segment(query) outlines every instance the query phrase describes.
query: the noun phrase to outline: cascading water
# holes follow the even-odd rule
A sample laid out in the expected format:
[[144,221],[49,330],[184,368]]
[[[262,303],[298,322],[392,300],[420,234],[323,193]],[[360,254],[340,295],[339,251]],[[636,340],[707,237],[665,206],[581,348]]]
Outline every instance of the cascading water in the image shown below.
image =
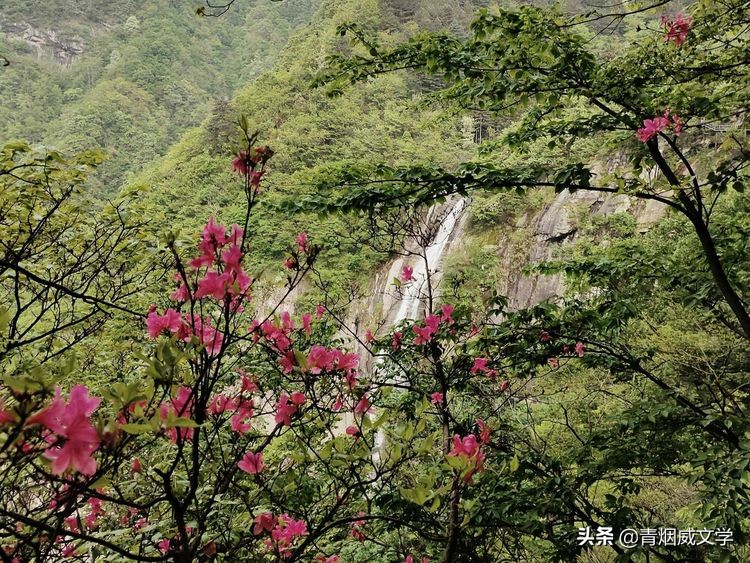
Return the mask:
[[[434,275],[443,258],[445,251],[458,222],[460,216],[467,204],[466,199],[459,199],[451,210],[444,216],[433,240],[425,250],[425,255],[414,264],[413,276],[416,280],[405,287],[399,306],[393,321],[394,326],[405,319],[416,319],[425,294],[423,290],[427,282],[427,274]],[[429,213],[433,213],[434,209],[431,209]]]
[[[407,319],[416,319],[426,294],[424,290],[426,286],[429,274],[433,288],[435,283],[435,275],[443,259],[459,219],[467,204],[467,200],[461,197],[443,217],[434,238],[418,261],[413,264],[413,273],[414,281],[404,287],[399,305],[392,322],[393,326]],[[385,440],[384,431],[380,430],[376,433],[373,451],[373,460],[378,462]],[[428,213],[428,218],[435,211],[432,207]]]

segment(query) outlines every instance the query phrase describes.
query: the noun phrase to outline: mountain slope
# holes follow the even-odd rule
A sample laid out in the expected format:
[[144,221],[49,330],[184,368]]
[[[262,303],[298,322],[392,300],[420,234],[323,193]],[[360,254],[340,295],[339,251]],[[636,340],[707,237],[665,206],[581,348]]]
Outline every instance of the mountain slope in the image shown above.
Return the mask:
[[185,4],[165,1],[137,3],[128,0],[79,2],[60,1],[40,4],[14,1],[6,2],[0,14],[0,50],[11,63],[0,72],[0,139],[20,137],[73,151],[102,146],[111,157],[92,182],[92,189],[109,197],[123,185],[126,175],[165,151],[185,129],[200,122],[216,102],[228,98],[238,86],[246,83],[272,65],[293,29],[306,22],[317,6],[317,0],[293,0],[283,3],[251,2],[219,19],[198,18]]

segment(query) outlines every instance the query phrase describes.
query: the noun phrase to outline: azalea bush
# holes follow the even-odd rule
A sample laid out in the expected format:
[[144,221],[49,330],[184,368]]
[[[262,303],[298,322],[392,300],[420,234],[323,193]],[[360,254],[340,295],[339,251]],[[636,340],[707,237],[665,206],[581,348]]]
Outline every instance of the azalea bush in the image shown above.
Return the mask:
[[[556,263],[531,266],[534,274],[564,274],[568,293],[523,311],[509,311],[501,299],[482,294],[485,306],[497,313],[485,342],[498,370],[511,380],[529,382],[513,393],[520,402],[505,411],[506,439],[519,452],[520,470],[497,479],[484,494],[488,507],[480,522],[514,559],[571,560],[585,551],[591,558],[741,560],[746,552],[719,546],[579,547],[574,529],[581,525],[646,528],[682,526],[732,528],[738,544],[746,542],[748,436],[745,347],[750,334],[746,255],[747,232],[738,218],[745,207],[748,159],[746,131],[748,14],[745,2],[650,3],[599,7],[581,15],[533,5],[480,9],[468,35],[422,31],[397,43],[365,25],[345,24],[339,30],[351,39],[351,51],[335,55],[317,81],[337,97],[353,84],[405,69],[438,77],[443,83],[430,100],[440,108],[503,120],[510,125],[482,145],[475,157],[451,169],[420,161],[411,166],[356,165],[334,170],[318,184],[321,193],[289,207],[366,212],[375,215],[479,192],[512,194],[529,202],[530,193],[594,192],[602,203],[627,200],[637,216],[644,202],[667,218],[658,225],[623,225],[622,236],[606,231],[598,239],[573,224],[574,247],[546,240]],[[533,215],[499,227],[504,237],[512,237]],[[502,264],[528,259],[519,251]],[[451,278],[459,287],[464,282],[458,273]],[[499,248],[509,250],[502,236]]]
[[[688,545],[626,549],[617,545],[588,549],[575,540],[579,526],[732,528],[737,544],[746,543],[748,462],[746,396],[748,321],[744,181],[747,150],[734,130],[705,142],[719,154],[706,154],[700,130],[707,120],[734,127],[743,115],[746,71],[745,6],[734,1],[726,10],[704,3],[687,13],[649,14],[648,37],[615,56],[600,58],[585,20],[537,8],[480,12],[469,38],[427,33],[393,49],[381,48],[357,26],[343,27],[368,49],[344,60],[326,79],[335,87],[403,66],[441,74],[446,86],[437,99],[510,115],[516,122],[477,159],[451,171],[430,167],[352,167],[324,181],[321,195],[286,206],[324,211],[355,208],[370,228],[367,244],[405,259],[394,285],[401,299],[414,299],[416,313],[391,325],[353,326],[339,294],[333,295],[315,264],[327,249],[304,230],[280,243],[287,251],[276,266],[286,283],[275,301],[263,299],[249,255],[258,240],[273,153],[240,121],[245,146],[223,164],[238,180],[223,187],[244,204],[237,225],[209,216],[196,240],[187,245],[171,231],[155,246],[139,210],[117,202],[95,217],[73,215],[85,173],[101,156],[87,153],[71,160],[21,144],[4,147],[0,165],[2,250],[0,431],[0,557],[5,561],[57,560],[394,562],[605,559],[740,560],[743,548]],[[519,199],[531,188],[625,193],[664,204],[676,212],[644,238],[627,220],[605,245],[585,235],[555,262],[537,268],[566,275],[574,290],[567,298],[514,312],[492,291],[479,302],[466,299],[459,279],[444,276],[427,258],[436,235],[431,203],[476,189],[513,190]],[[593,173],[591,146],[618,146],[626,155],[605,172]],[[134,346],[114,352],[95,337],[120,328]],[[292,298],[317,276],[319,303]],[[94,372],[108,363],[122,367],[110,382]],[[642,15],[637,11],[605,16],[616,21]]]
[[[284,306],[285,296],[273,306],[253,302],[255,278],[245,270],[244,259],[252,242],[253,220],[263,195],[262,182],[273,151],[257,143],[244,124],[247,146],[231,161],[247,206],[243,225],[226,226],[209,217],[194,251],[183,247],[174,234],[164,233],[164,247],[172,257],[171,288],[136,320],[148,342],[134,362],[136,372],[103,386],[70,383],[75,363],[52,368],[31,353],[29,363],[4,378],[0,394],[2,558],[17,561],[69,558],[148,561],[239,560],[317,560],[331,562],[356,559],[369,542],[385,547],[388,560],[453,560],[469,547],[461,523],[478,509],[472,490],[489,468],[505,472],[512,456],[505,450],[493,458],[491,418],[507,399],[508,387],[474,343],[486,319],[435,300],[430,275],[417,290],[425,302],[423,318],[365,338],[363,352],[379,359],[364,371],[353,348],[358,339],[343,338],[339,311],[322,304],[308,311],[293,312]],[[289,245],[287,258],[279,266],[286,274],[288,296],[313,269],[321,249],[303,231]],[[404,266],[399,284],[405,287],[415,283],[410,266]],[[407,534],[405,541],[393,541],[400,530]],[[69,347],[81,346],[81,335]]]

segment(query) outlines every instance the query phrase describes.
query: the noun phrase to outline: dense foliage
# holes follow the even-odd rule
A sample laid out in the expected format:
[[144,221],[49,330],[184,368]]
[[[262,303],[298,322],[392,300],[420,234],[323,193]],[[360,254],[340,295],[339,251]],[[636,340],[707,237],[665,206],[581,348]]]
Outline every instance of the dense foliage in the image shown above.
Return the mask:
[[[133,52],[108,70],[85,56],[65,73],[104,72],[86,87],[65,85],[54,108],[66,108],[50,130],[39,115],[21,115],[2,133],[58,140],[68,153],[10,141],[0,151],[0,556],[1,560],[268,561],[742,561],[748,557],[748,313],[746,133],[749,4],[742,1],[642,4],[570,14],[581,5],[482,7],[469,27],[468,14],[479,4],[446,2],[325,0],[306,28],[292,37],[273,70],[255,78],[234,38],[247,14],[284,20],[278,36],[253,46],[253,54],[281,41],[307,16],[283,12],[301,4],[209,3],[198,18],[171,4],[136,10],[128,3],[108,3],[89,24],[126,20],[114,35],[151,30],[136,41],[117,39]],[[732,543],[582,546],[579,528],[732,530]],[[596,213],[589,206],[569,210],[570,230],[545,242],[554,259],[529,265],[533,218],[572,193],[600,193],[603,202],[628,202],[618,213]],[[551,299],[524,307],[497,292],[508,271],[515,277],[563,276],[566,289]],[[470,219],[446,262],[430,262],[436,239],[468,202]],[[49,69],[19,54],[2,80],[32,88]],[[360,299],[387,286],[414,314],[362,311]],[[147,168],[179,132],[201,120],[164,116],[199,103],[207,117]],[[183,73],[173,62],[193,52],[187,29],[214,43]],[[644,227],[638,201],[659,206],[659,219]],[[34,14],[35,26],[50,25],[60,0]],[[206,102],[253,77],[231,101]],[[131,184],[105,203],[102,192],[112,194],[129,172]],[[108,165],[95,144],[119,151]],[[182,76],[195,92],[177,100]],[[106,140],[112,130],[125,133],[122,142]],[[177,31],[171,36],[157,30],[166,21]],[[397,278],[383,280],[388,260]],[[23,14],[20,1],[7,14]]]
[[32,142],[44,142],[72,151],[102,148],[109,158],[90,181],[99,197],[111,197],[126,184],[128,178],[165,151],[183,131],[200,123],[219,105],[230,99],[236,89],[269,68],[292,33],[309,19],[318,4],[312,0],[291,0],[269,5],[264,2],[248,3],[242,12],[233,12],[220,19],[203,22],[184,6],[173,2],[136,2],[129,0],[78,2],[59,1],[40,3],[12,0],[3,3],[0,22],[0,51],[10,62],[0,75],[0,138],[22,138]]

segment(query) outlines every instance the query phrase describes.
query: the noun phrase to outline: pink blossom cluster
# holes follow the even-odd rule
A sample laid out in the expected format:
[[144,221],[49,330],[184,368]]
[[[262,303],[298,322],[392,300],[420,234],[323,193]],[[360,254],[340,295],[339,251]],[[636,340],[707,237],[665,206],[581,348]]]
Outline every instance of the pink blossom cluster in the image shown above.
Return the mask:
[[287,426],[291,426],[291,417],[296,414],[300,406],[304,404],[307,400],[307,399],[304,393],[298,391],[291,393],[291,396],[283,392],[279,397],[274,418],[275,423]]
[[[88,531],[96,528],[99,518],[105,514],[101,499],[94,497],[90,497],[86,500],[89,507],[88,513],[83,519],[82,523]],[[64,519],[68,529],[74,533],[80,533],[79,522],[79,515],[74,514]],[[102,493],[103,491],[99,490],[98,492]]]
[[180,314],[177,310],[169,308],[161,315],[157,313],[155,306],[152,306],[147,315],[146,322],[148,334],[151,339],[155,339],[162,333],[175,334],[180,341],[189,342],[194,335],[203,344],[210,355],[217,355],[221,349],[224,337],[222,333],[213,327],[210,316],[203,318],[197,315]]
[[[304,356],[294,349],[294,342],[296,325],[290,314],[284,310],[277,319],[269,319],[261,323],[254,322],[250,328],[254,341],[263,340],[267,348],[279,356],[279,364],[284,374],[291,374],[295,369],[302,373],[314,376],[325,374],[336,374],[342,376],[350,392],[357,386],[359,358],[356,353],[349,353],[337,348],[329,348],[316,344],[311,346],[309,351]],[[291,425],[292,417],[306,400],[304,393],[297,391],[290,394],[285,393],[280,396],[276,407],[275,418],[276,424]],[[353,407],[355,414],[363,414],[370,409],[369,399],[363,395]],[[305,334],[311,335],[312,314],[302,314],[301,319],[301,327]],[[343,407],[343,397],[338,397],[332,406],[333,411],[338,412]],[[321,305],[316,310],[317,319],[321,318],[325,310]]]
[[673,20],[669,19],[665,14],[661,19],[661,24],[664,28],[666,32],[664,39],[665,43],[671,41],[678,47],[682,45],[686,39],[692,25],[692,16],[686,16],[682,13],[678,13]]
[[180,303],[187,302],[191,299],[199,300],[209,297],[221,302],[229,302],[233,311],[240,310],[242,301],[249,298],[248,291],[252,282],[251,278],[242,268],[243,253],[241,247],[245,232],[235,223],[227,235],[227,226],[218,224],[212,216],[204,227],[198,247],[199,255],[188,263],[192,270],[207,269],[198,280],[194,292],[190,292],[182,275],[178,274],[175,278],[180,284],[177,290],[172,293],[171,298]]
[[295,251],[292,256],[286,258],[283,265],[287,269],[297,269],[300,265],[300,258],[302,255],[309,254],[312,248],[309,241],[309,235],[305,232],[301,232],[296,235],[295,242],[297,246]]
[[476,358],[470,370],[470,374],[482,373],[486,374],[486,376],[490,378],[494,378],[497,374],[496,370],[492,369],[488,367],[489,360],[484,357]]
[[250,185],[257,189],[265,172],[264,170],[256,170],[257,165],[264,163],[273,155],[273,151],[267,146],[258,146],[252,148],[249,152],[244,150],[240,151],[235,157],[232,162],[232,167],[233,171],[248,178]]
[[639,128],[636,133],[638,139],[643,142],[647,142],[661,132],[671,127],[676,136],[680,135],[683,127],[683,123],[678,115],[670,115],[670,110],[666,109],[663,116],[657,116],[652,119],[645,119],[643,122],[643,127]]
[[350,390],[356,386],[358,375],[359,356],[354,353],[348,353],[336,348],[329,348],[319,345],[313,345],[310,350],[306,358],[307,368],[307,372],[314,375],[318,375],[322,373],[342,373]]
[[230,426],[233,431],[242,434],[247,433],[251,428],[251,420],[254,414],[254,403],[253,399],[241,396],[235,397],[229,397],[222,392],[212,397],[207,410],[209,414],[216,417],[229,412],[233,413],[230,419]]
[[293,545],[298,538],[308,535],[307,524],[302,520],[297,520],[286,514],[282,514],[277,517],[269,512],[265,512],[258,515],[254,521],[253,534],[259,535],[270,531],[270,538],[266,540],[266,546],[271,551],[275,551],[284,558],[289,557],[292,553]]
[[[162,403],[159,407],[159,414],[162,419],[167,419],[171,414],[177,417],[188,418],[192,418],[192,409],[193,405],[192,394],[192,390],[185,386],[180,386],[176,396],[166,403]],[[194,432],[194,428],[167,428],[167,436],[175,443],[179,443],[192,440]]]
[[413,274],[413,267],[407,266],[409,265],[404,265],[401,270],[400,279],[403,283],[408,283],[412,281],[417,281]]
[[472,479],[473,475],[484,470],[485,455],[482,450],[482,447],[489,442],[490,434],[490,429],[481,418],[476,420],[480,430],[479,440],[474,434],[470,434],[462,438],[459,434],[454,434],[452,449],[447,456],[460,457],[470,462],[470,468],[464,476],[464,481],[470,483]]
[[41,424],[44,428],[44,439],[51,446],[44,451],[44,456],[52,461],[52,473],[60,475],[71,469],[86,475],[92,475],[96,472],[97,464],[92,455],[100,447],[100,436],[91,421],[91,416],[101,402],[100,398],[90,397],[87,386],[77,385],[72,388],[67,402],[62,398],[61,391],[58,387],[54,397],[47,407],[27,419],[26,425]]
[[453,305],[442,305],[440,314],[429,314],[425,319],[424,326],[414,325],[412,329],[416,336],[414,342],[417,345],[424,345],[430,343],[433,337],[438,331],[441,324],[452,325],[454,321],[451,315],[454,309]]
[[251,474],[260,474],[265,468],[263,461],[263,456],[262,452],[255,453],[253,452],[247,452],[245,455],[237,464],[240,469],[246,473]]

